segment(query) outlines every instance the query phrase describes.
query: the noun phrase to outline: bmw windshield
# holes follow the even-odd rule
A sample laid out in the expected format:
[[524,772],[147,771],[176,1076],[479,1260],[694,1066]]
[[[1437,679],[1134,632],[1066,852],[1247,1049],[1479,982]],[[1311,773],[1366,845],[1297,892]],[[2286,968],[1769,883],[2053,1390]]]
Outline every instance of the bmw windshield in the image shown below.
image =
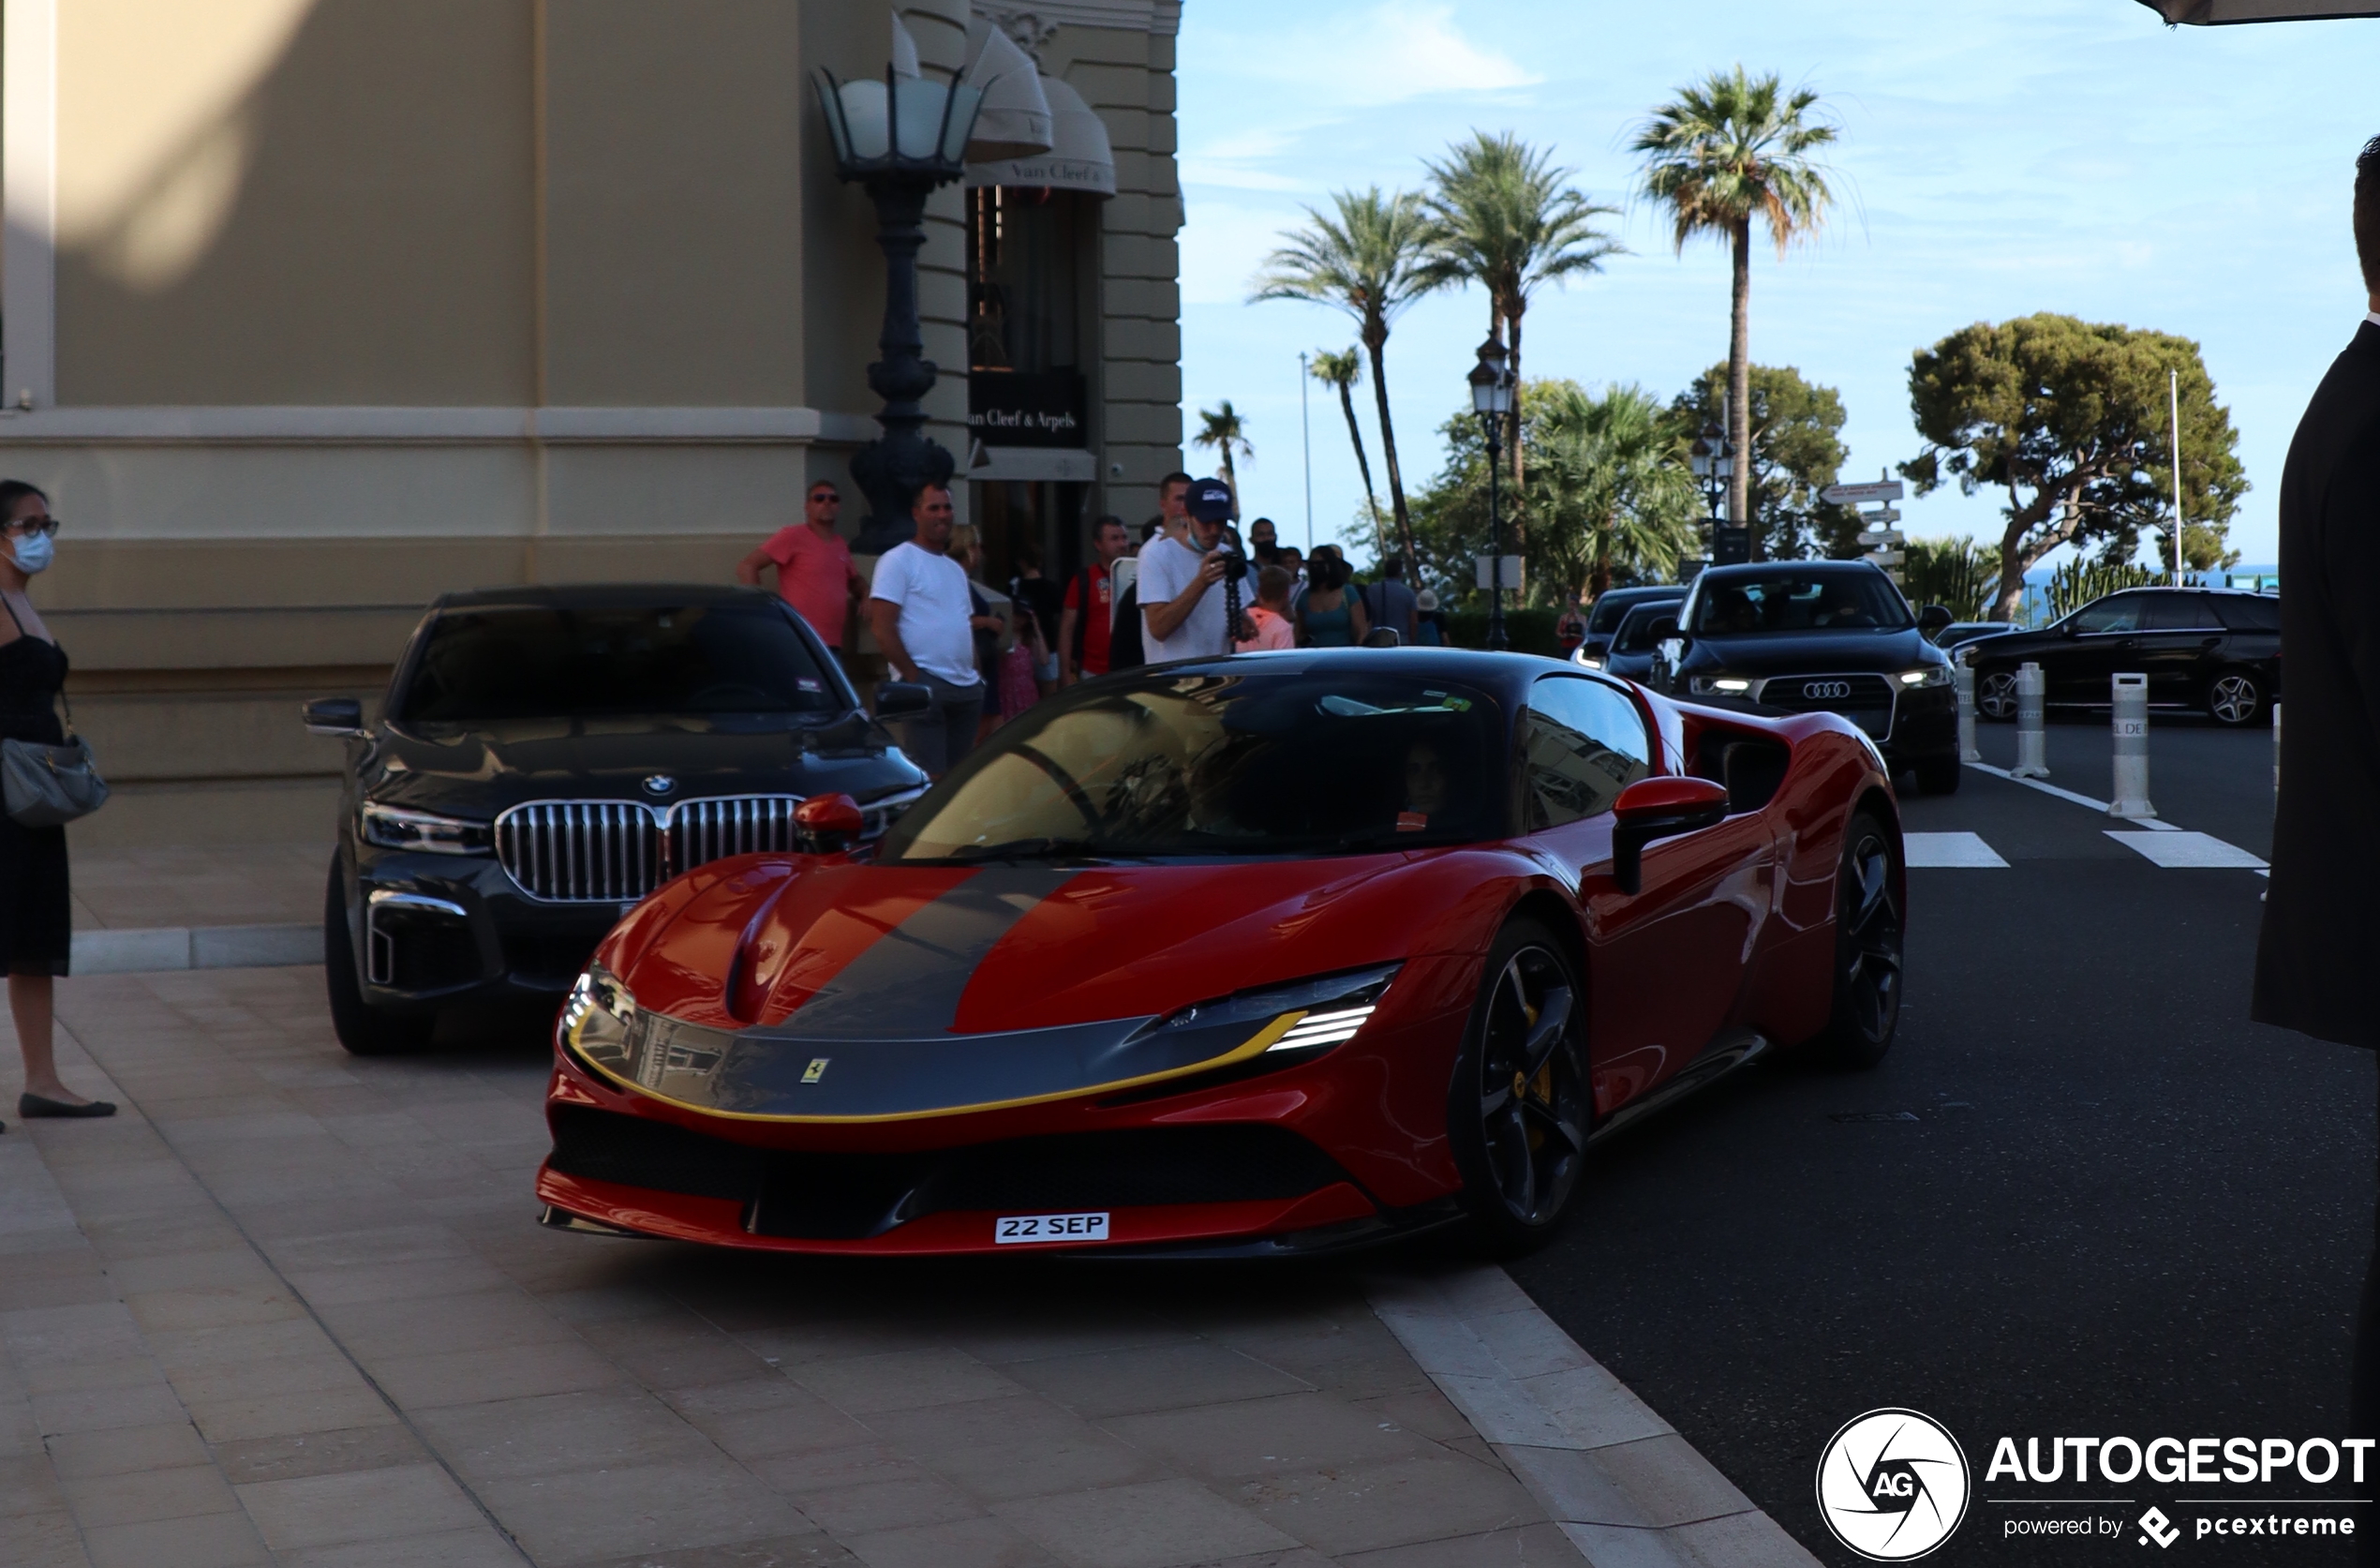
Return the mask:
[[1504,832],[1503,723],[1495,702],[1481,692],[1449,682],[1346,671],[1168,674],[1078,686],[1004,724],[885,836],[879,861],[950,863],[1008,859],[1281,856],[1346,853],[1478,841]]
[[1878,572],[1864,569],[1845,572],[1782,571],[1755,576],[1733,576],[1702,583],[1689,632],[1696,636],[1851,631],[1902,630],[1915,624],[1906,602],[1889,579]]

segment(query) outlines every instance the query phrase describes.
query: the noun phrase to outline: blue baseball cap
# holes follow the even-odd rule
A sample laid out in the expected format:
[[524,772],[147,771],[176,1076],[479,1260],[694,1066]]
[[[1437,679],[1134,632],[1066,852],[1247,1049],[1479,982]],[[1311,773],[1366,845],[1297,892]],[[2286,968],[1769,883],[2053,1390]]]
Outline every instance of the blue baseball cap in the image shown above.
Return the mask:
[[1190,516],[1200,521],[1214,522],[1227,519],[1232,510],[1233,500],[1230,488],[1221,479],[1210,477],[1192,481],[1185,497],[1185,507]]

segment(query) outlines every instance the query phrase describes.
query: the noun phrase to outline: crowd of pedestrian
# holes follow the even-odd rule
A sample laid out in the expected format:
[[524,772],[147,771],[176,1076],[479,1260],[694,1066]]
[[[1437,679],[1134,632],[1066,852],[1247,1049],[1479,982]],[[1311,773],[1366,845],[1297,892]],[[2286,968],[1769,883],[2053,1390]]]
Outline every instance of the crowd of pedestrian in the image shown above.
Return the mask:
[[892,678],[927,687],[930,698],[923,713],[890,720],[909,755],[938,779],[987,734],[1059,688],[1143,664],[1221,653],[1389,645],[1442,645],[1446,639],[1436,595],[1410,589],[1402,559],[1391,555],[1374,581],[1359,585],[1342,549],[1326,544],[1307,552],[1282,544],[1272,519],[1257,517],[1242,535],[1234,519],[1236,498],[1226,482],[1173,472],[1159,483],[1159,513],[1136,530],[1116,515],[1101,515],[1091,527],[1092,559],[1062,582],[1047,576],[1039,549],[1029,540],[1013,544],[1004,605],[986,589],[984,542],[974,528],[956,523],[950,490],[929,485],[913,503],[914,537],[879,557],[871,582],[859,572],[839,526],[843,496],[831,479],[814,482],[806,492],[803,521],[781,529],[737,564],[738,581],[773,588],[829,647],[847,659],[863,626],[873,635]]

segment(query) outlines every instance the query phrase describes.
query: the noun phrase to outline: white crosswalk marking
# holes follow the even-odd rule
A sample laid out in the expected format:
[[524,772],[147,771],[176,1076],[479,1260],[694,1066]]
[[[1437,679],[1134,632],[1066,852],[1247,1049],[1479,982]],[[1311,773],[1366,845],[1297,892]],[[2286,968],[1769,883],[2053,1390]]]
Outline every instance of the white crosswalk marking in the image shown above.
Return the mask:
[[1973,831],[1934,831],[1904,833],[1905,862],[1909,867],[2005,868],[2008,864],[1986,841]]
[[2204,833],[2186,830],[2161,832],[2108,830],[2106,835],[2164,868],[2230,868],[2257,870],[2265,868],[2268,862],[2245,850]]

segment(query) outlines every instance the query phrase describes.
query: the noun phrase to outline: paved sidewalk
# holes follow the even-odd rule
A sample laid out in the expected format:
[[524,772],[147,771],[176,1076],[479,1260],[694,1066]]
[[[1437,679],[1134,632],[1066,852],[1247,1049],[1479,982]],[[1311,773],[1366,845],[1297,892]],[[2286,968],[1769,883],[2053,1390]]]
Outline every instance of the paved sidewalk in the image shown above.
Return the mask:
[[127,1101],[114,1122],[14,1125],[0,1142],[0,1517],[10,1563],[121,1565],[599,1564],[718,1568],[781,1563],[1142,1565],[1574,1563],[1583,1560],[1547,1512],[1372,1312],[1355,1276],[1329,1268],[1167,1268],[1034,1260],[903,1267],[827,1265],[552,1232],[532,1224],[528,1179],[543,1151],[543,1045],[527,1031],[423,1057],[361,1062],[330,1043],[317,968],[94,978],[64,988],[62,1054],[76,1083]]
[[73,923],[77,931],[290,923],[320,924],[330,850],[327,841],[227,847],[79,850],[72,853]]

